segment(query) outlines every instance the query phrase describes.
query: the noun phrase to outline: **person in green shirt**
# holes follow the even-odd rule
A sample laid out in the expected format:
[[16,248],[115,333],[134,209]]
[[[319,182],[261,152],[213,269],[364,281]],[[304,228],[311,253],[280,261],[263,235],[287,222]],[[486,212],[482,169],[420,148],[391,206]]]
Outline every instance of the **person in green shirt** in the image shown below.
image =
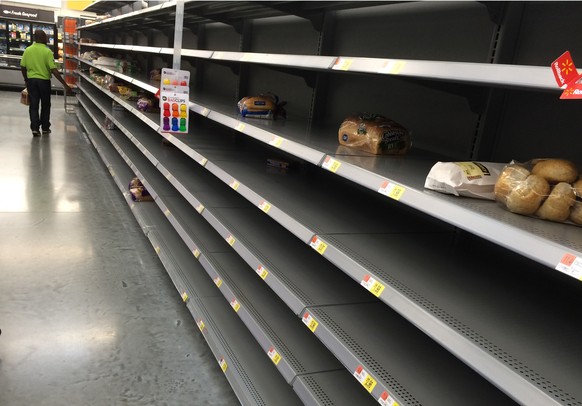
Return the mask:
[[[56,68],[53,53],[47,46],[47,34],[42,30],[39,29],[34,32],[34,43],[25,50],[20,64],[23,77],[28,91],[30,103],[29,107],[30,125],[33,137],[39,136],[42,128],[42,134],[46,135],[50,134],[51,83],[51,74],[55,76],[63,85],[66,94],[72,94],[71,89],[62,77]],[[39,116],[39,106],[40,104],[41,110]]]

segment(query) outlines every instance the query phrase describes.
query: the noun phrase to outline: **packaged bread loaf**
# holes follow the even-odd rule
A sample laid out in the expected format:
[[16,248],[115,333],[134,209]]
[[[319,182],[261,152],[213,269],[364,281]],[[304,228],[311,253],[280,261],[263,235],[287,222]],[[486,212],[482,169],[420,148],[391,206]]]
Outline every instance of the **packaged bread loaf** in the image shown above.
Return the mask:
[[437,162],[431,169],[425,181],[425,188],[453,195],[485,199],[491,200],[495,200],[494,187],[500,175],[506,164],[502,163],[478,162]]
[[511,212],[556,222],[571,222],[577,224],[582,224],[582,180],[579,180],[579,172],[577,166],[572,162],[562,159],[537,159],[524,163],[511,163],[504,168],[495,186],[495,199]]
[[359,113],[348,116],[341,124],[338,133],[339,144],[349,147],[361,150],[375,154],[402,155],[407,153],[411,146],[411,139],[409,131],[397,122],[378,114]]

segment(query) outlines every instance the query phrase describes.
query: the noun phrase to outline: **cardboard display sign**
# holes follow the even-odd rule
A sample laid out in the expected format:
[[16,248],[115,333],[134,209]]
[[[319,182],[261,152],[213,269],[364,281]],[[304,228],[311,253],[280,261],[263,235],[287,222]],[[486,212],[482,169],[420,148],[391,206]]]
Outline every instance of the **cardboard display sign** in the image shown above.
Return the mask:
[[551,67],[558,86],[564,90],[560,98],[563,99],[582,99],[582,74],[579,74],[573,61],[569,51],[567,51],[552,63]]
[[189,90],[190,71],[176,70],[164,68],[161,75],[160,100],[160,132],[165,133],[179,133],[181,134],[188,133],[189,109]]

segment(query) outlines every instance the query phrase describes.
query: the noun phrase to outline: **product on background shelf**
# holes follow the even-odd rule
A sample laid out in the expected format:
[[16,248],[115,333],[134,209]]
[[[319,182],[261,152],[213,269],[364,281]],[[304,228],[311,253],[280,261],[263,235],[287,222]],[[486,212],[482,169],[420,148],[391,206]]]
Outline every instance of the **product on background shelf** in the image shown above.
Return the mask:
[[494,188],[497,181],[506,164],[502,163],[478,162],[437,162],[431,169],[425,181],[425,188],[452,195],[495,200]]
[[407,153],[411,146],[411,138],[408,130],[398,123],[379,114],[358,113],[349,116],[341,123],[338,133],[339,144],[378,155],[384,154],[389,155],[402,155]]
[[155,112],[153,113],[158,112],[158,108],[156,105],[156,101],[152,98],[147,97],[142,95],[136,102],[136,106],[138,110],[145,112],[151,112],[149,113]]
[[161,70],[159,69],[154,69],[150,71],[150,80],[155,81],[161,81]]
[[116,130],[117,128],[115,124],[107,117],[105,117],[104,124],[105,128],[109,130]]
[[286,102],[281,102],[278,97],[278,96],[271,93],[264,94],[261,94],[257,96],[250,96],[242,98],[237,104],[240,114],[244,117],[262,118],[269,119],[274,119],[278,117],[286,118],[286,112],[284,108]]
[[561,222],[570,221],[577,224],[582,224],[582,181],[578,179],[579,172],[575,163],[562,159],[537,159],[522,163],[513,162],[504,168],[495,186],[495,199],[512,213],[527,215],[550,221]]
[[146,201],[153,201],[153,198],[139,179],[140,178],[134,177],[129,183],[129,191],[131,195],[133,201],[143,202]]

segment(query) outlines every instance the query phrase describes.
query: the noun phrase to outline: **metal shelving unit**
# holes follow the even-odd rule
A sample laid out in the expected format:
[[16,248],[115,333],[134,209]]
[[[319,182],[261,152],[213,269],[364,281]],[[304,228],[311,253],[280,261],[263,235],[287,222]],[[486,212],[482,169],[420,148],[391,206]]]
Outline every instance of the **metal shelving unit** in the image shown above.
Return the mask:
[[[528,57],[526,44],[517,52],[511,42],[535,32],[532,23],[545,5],[434,4],[324,3],[186,2],[184,23],[198,49],[182,47],[181,57],[194,59],[190,110],[196,113],[189,135],[158,134],[159,117],[142,112],[105,89],[97,88],[83,72],[83,91],[94,107],[114,121],[124,136],[117,151],[154,191],[159,209],[190,253],[190,260],[199,263],[224,297],[212,297],[231,307],[264,353],[274,349],[283,361],[276,368],[305,404],[342,404],[347,388],[343,382],[358,382],[356,393],[383,404],[477,404],[502,403],[579,405],[582,397],[575,378],[582,370],[576,346],[582,336],[577,323],[579,307],[578,269],[559,267],[565,255],[582,256],[582,238],[577,228],[510,214],[491,202],[457,198],[423,190],[424,179],[435,160],[452,159],[421,136],[420,147],[405,157],[379,157],[337,146],[337,124],[332,116],[350,100],[404,109],[399,105],[353,90],[362,85],[387,86],[407,104],[406,93],[426,94],[439,104],[426,116],[428,121],[455,117],[450,146],[466,126],[474,138],[468,161],[479,155],[501,156],[498,145],[511,145],[506,138],[514,118],[496,105],[524,114],[512,101],[517,100],[539,110],[559,94],[548,68]],[[486,55],[469,51],[465,61],[441,60],[413,56],[413,51],[379,52],[366,43],[361,52],[348,34],[360,17],[368,14],[369,39],[378,37],[379,15],[391,17],[414,14],[427,25],[439,25],[438,13],[474,22],[467,37],[491,47]],[[270,122],[241,118],[233,108],[239,96],[258,85],[287,87],[293,108],[300,101],[311,103],[308,117],[290,114],[287,119]],[[309,338],[316,337],[333,356],[325,361],[336,367],[311,367],[305,376],[290,360],[300,345],[297,340],[285,350],[270,329],[293,332],[302,327]],[[176,16],[158,6],[81,28],[88,31],[108,27],[116,33],[154,26],[169,27]],[[154,55],[171,55],[172,47],[114,44],[107,40],[84,45]],[[291,161],[299,169],[276,178],[265,172],[265,161],[269,156]],[[142,77],[130,77],[81,59],[82,65],[93,66],[151,93],[159,90]],[[270,41],[279,25],[299,27],[287,45]],[[280,312],[291,309],[285,323],[270,313],[258,311],[275,302]],[[107,105],[112,98],[132,113],[119,120]],[[571,128],[576,119],[564,119],[556,105],[549,114]],[[564,7],[551,10],[564,18],[570,15]],[[162,138],[179,149],[170,150],[158,141]],[[308,91],[295,90],[302,79]],[[433,36],[446,38],[449,32],[441,30]],[[526,151],[538,151],[535,140]],[[202,238],[196,230],[209,230]]]

